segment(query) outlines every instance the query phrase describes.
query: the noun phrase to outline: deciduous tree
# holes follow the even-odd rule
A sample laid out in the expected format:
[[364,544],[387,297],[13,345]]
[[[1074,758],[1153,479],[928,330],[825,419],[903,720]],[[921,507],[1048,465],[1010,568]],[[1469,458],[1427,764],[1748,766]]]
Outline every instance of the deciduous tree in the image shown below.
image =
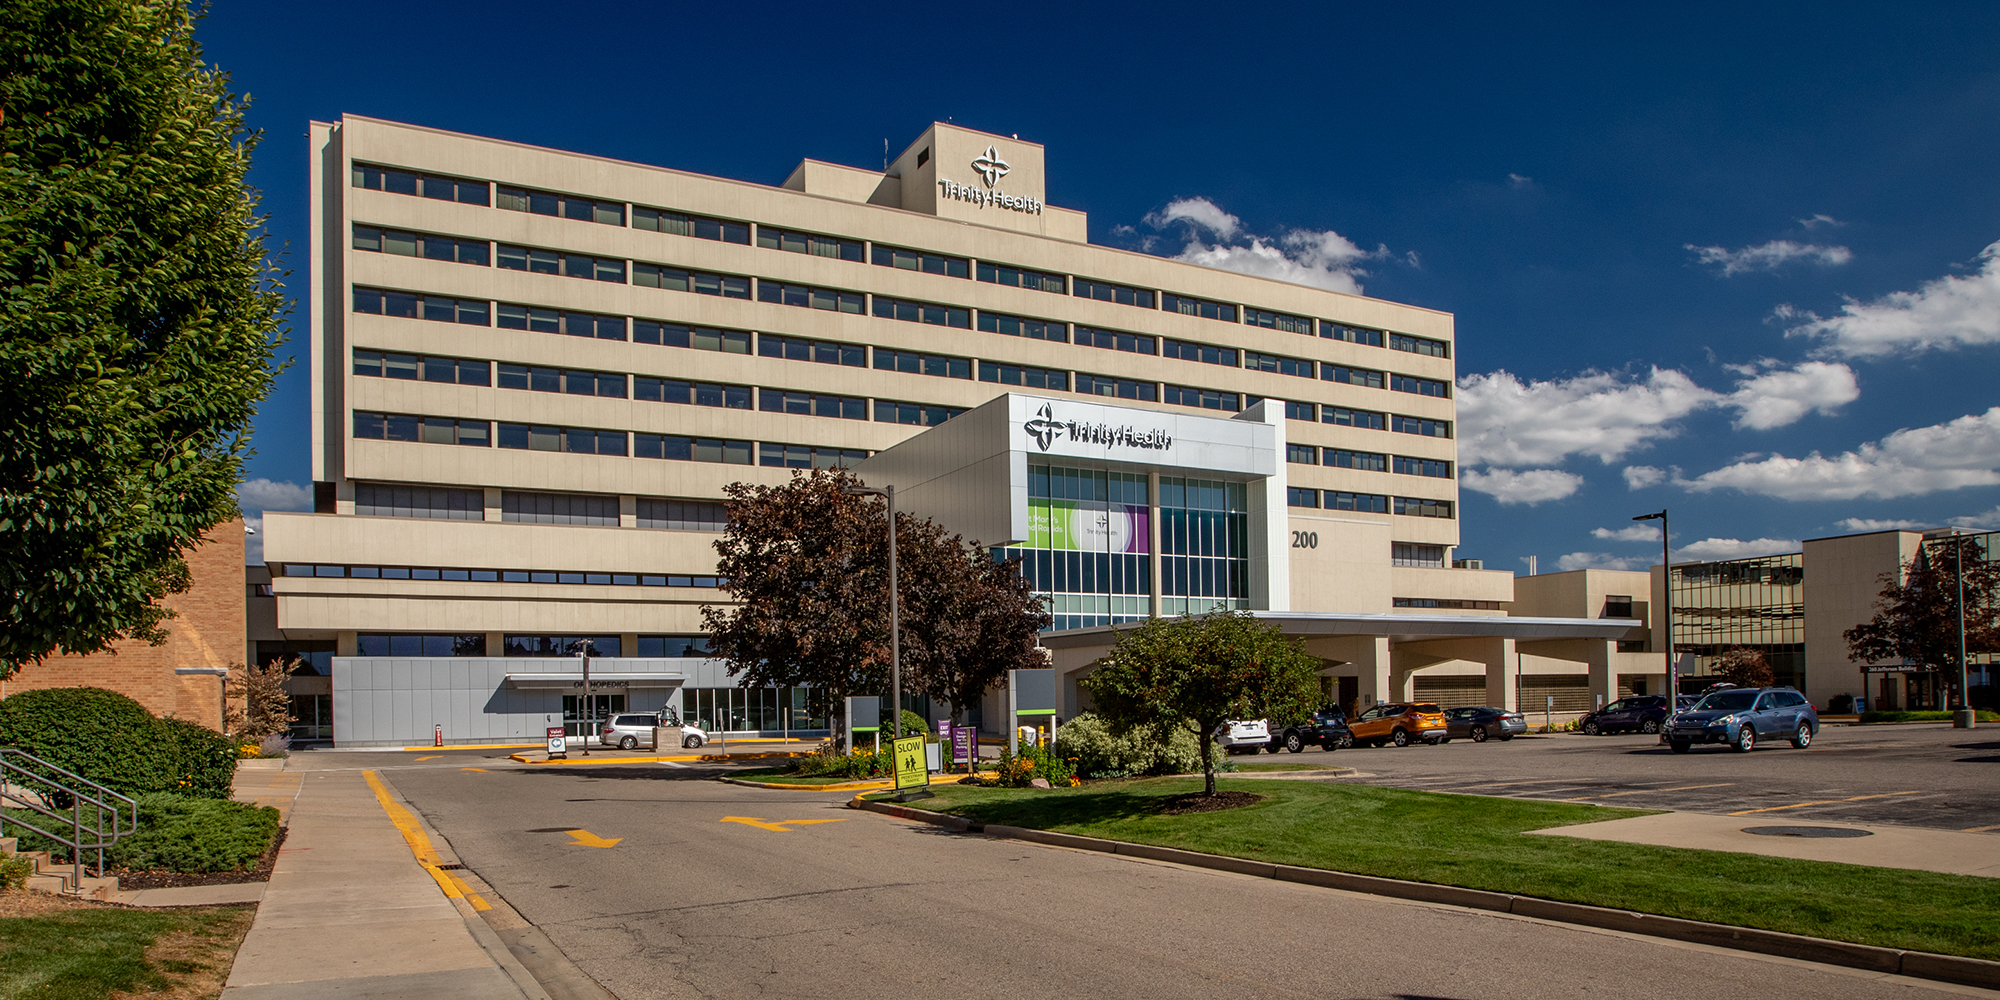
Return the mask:
[[1728,684],[1744,687],[1766,687],[1774,683],[1774,674],[1762,652],[1754,648],[1740,645],[1726,647],[1720,659],[1717,672]]
[[288,658],[268,665],[231,664],[229,674],[225,680],[225,694],[233,702],[228,711],[225,727],[230,736],[254,741],[289,732],[294,717],[286,681],[303,665],[297,658]]
[[263,242],[255,195],[243,182],[257,135],[244,127],[244,106],[222,73],[202,64],[188,5],[174,0],[16,0],[0,6],[0,677],[53,652],[92,653],[121,638],[163,640],[161,598],[188,585],[183,553],[209,529],[236,516],[235,489],[252,413],[271,385],[274,338],[284,307]]
[[1960,667],[1958,651],[1959,572],[1962,560],[1963,577],[1965,645],[1968,653],[2000,652],[2000,566],[1986,560],[1984,550],[1967,536],[1928,541],[1900,574],[1884,574],[1872,620],[1843,632],[1852,660],[1869,663],[1901,660],[1942,669],[1948,685],[1956,689]]
[[1079,684],[1093,696],[1096,711],[1119,735],[1136,728],[1166,724],[1191,730],[1200,742],[1206,795],[1216,794],[1213,752],[1215,731],[1229,719],[1294,718],[1309,714],[1320,698],[1318,671],[1322,661],[1282,635],[1278,627],[1241,611],[1222,611],[1199,616],[1153,619],[1126,634]]

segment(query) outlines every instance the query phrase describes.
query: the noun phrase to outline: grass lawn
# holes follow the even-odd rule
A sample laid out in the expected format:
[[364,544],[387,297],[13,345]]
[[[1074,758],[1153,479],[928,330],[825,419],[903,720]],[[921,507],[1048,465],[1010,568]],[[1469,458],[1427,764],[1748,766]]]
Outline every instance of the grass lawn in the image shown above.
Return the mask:
[[1281,772],[1323,770],[1332,769],[1334,765],[1307,763],[1292,764],[1288,763],[1235,763],[1235,771],[1243,773],[1266,772]]
[[168,991],[175,997],[218,997],[256,910],[250,906],[209,907],[162,910],[129,909],[20,891],[0,892],[0,996],[16,1000],[109,1000],[112,996]]
[[824,785],[883,780],[888,778],[851,778],[840,776],[802,776],[790,773],[789,768],[762,768],[730,772],[728,777],[749,781],[783,784],[808,785]]
[[1263,802],[1229,811],[1167,816],[1153,811],[1158,798],[1200,790],[1200,779],[1166,778],[1097,783],[1048,791],[948,785],[919,807],[989,823],[1041,829],[1354,873],[1450,885],[1892,947],[2000,960],[2000,880],[1697,850],[1523,835],[1527,831],[1641,815],[1648,811],[1299,781],[1222,778],[1218,787],[1265,795]]

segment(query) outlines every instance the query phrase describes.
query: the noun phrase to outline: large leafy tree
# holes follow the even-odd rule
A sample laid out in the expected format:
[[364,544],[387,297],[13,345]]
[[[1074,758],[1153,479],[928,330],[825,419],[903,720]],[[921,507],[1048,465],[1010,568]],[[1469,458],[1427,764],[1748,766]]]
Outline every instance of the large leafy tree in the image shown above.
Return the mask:
[[1968,653],[2000,652],[2000,563],[1987,561],[1984,550],[1971,538],[1962,536],[1927,542],[1901,573],[1884,575],[1871,621],[1844,631],[1851,659],[1862,662],[1902,661],[1930,665],[1943,671],[1947,684],[1956,689],[1958,677],[1959,572],[1963,570],[1965,648]]
[[273,349],[284,306],[262,238],[255,196],[243,183],[255,139],[225,75],[201,63],[189,8],[176,0],[15,0],[0,6],[0,592],[0,677],[53,652],[88,653],[121,638],[163,640],[161,598],[188,586],[182,552],[237,513],[234,495],[251,416],[271,385]]
[[1283,637],[1278,627],[1243,611],[1221,611],[1199,616],[1153,619],[1125,635],[1080,683],[1095,701],[1094,711],[1119,735],[1141,728],[1172,726],[1192,731],[1200,743],[1206,795],[1216,795],[1213,733],[1229,719],[1296,718],[1309,714],[1320,698],[1319,661],[1298,643]]
[[[712,651],[748,686],[811,685],[835,701],[848,695],[885,693],[890,689],[887,529],[883,500],[846,493],[862,481],[846,470],[811,470],[778,487],[737,483],[726,489],[729,526],[717,543],[718,571],[734,604],[703,609]],[[996,564],[984,550],[926,519],[899,512],[897,533],[904,678],[907,687],[963,708],[1011,668],[1042,666],[1033,638],[1049,619],[1012,564]]]

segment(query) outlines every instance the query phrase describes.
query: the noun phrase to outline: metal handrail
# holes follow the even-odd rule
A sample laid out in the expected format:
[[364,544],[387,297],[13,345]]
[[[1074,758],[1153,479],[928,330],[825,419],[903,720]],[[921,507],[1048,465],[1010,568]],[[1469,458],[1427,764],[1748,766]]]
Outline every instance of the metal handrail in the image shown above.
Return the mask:
[[[72,887],[80,890],[85,850],[97,852],[97,876],[102,877],[106,871],[104,850],[137,831],[138,821],[136,800],[19,749],[0,746],[0,800],[10,801],[30,812],[56,820],[68,819],[69,838],[60,835],[61,823],[50,824],[54,829],[46,829],[0,810],[0,836],[4,836],[9,822],[71,849]],[[68,816],[57,810],[58,797],[69,798]],[[74,784],[67,784],[42,772],[53,772]],[[33,763],[30,767],[12,758]]]

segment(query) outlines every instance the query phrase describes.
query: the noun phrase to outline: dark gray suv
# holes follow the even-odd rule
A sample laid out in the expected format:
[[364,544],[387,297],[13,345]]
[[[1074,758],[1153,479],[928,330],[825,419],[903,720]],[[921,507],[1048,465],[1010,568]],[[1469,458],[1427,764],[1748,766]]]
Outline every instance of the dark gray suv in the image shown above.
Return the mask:
[[1806,749],[1821,726],[1813,705],[1794,688],[1784,687],[1734,688],[1711,692],[1693,706],[1670,717],[1664,735],[1673,753],[1687,753],[1695,743],[1724,743],[1737,752],[1750,752],[1762,737],[1788,739],[1795,748]]

